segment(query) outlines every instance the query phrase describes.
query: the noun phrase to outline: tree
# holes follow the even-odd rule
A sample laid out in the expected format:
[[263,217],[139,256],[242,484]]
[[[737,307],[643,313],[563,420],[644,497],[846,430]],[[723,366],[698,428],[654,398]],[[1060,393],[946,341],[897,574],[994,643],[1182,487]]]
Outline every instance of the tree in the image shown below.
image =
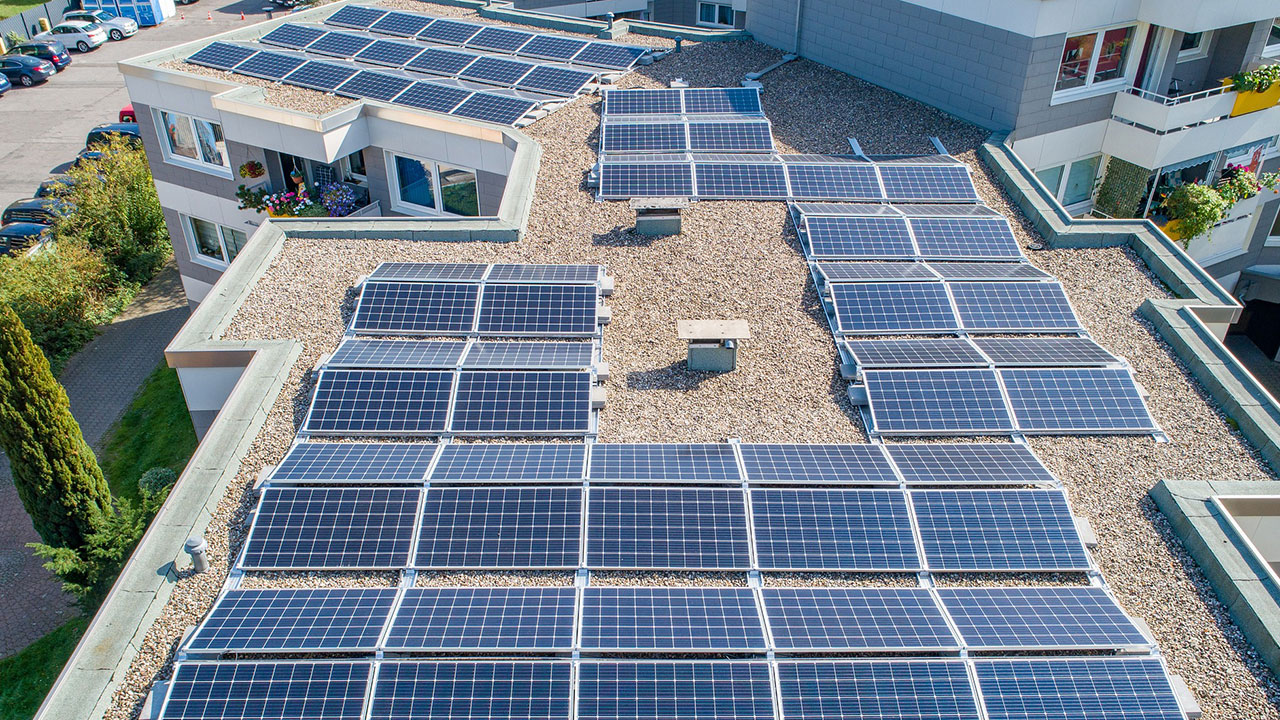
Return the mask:
[[8,455],[16,488],[36,530],[47,545],[78,550],[83,548],[111,506],[108,485],[71,412],[65,391],[52,375],[48,362],[14,312],[8,306],[0,305],[0,445]]

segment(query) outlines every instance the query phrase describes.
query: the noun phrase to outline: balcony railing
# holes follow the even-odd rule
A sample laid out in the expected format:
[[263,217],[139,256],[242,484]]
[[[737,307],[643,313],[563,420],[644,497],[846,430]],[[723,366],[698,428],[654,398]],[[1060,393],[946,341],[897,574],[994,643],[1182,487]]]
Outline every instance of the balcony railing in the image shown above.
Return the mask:
[[1234,91],[1232,86],[1228,84],[1191,93],[1180,94],[1175,96],[1167,96],[1137,87],[1125,88],[1124,93],[1137,96],[1145,100],[1167,106],[1177,105],[1223,94]]

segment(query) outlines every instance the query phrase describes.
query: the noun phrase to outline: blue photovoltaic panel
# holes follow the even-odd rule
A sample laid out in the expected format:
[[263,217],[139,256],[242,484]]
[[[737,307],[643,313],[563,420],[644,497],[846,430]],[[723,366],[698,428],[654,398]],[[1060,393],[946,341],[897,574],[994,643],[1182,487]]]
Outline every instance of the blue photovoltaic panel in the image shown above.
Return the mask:
[[639,123],[605,122],[602,126],[602,152],[675,152],[687,149],[685,123]]
[[581,646],[585,650],[618,651],[670,651],[763,652],[766,648],[763,626],[752,591],[748,588],[667,588],[589,587],[584,591]]
[[479,332],[492,335],[522,335],[567,336],[594,334],[597,328],[597,288],[589,285],[544,285],[486,284],[479,317]]
[[1072,310],[1061,285],[1056,282],[953,282],[950,286],[962,324],[967,330],[991,332],[1069,332],[1081,329],[1079,321]]
[[341,8],[323,21],[327,24],[360,29],[366,29],[379,19],[386,15],[387,11],[375,8],[350,5]]
[[517,89],[537,91],[569,97],[577,95],[596,75],[594,73],[583,70],[542,65],[534,68],[515,85]]
[[461,367],[469,368],[519,369],[524,368],[562,369],[584,369],[593,366],[593,345],[589,342],[474,342]]
[[581,434],[590,431],[592,374],[580,371],[463,371],[459,376],[451,425],[452,432],[474,434]]
[[816,264],[818,273],[822,275],[827,282],[855,282],[909,280],[937,280],[938,276],[924,262],[857,261],[855,262],[820,262]]
[[421,483],[437,448],[435,444],[379,443],[329,443],[301,442],[294,444],[271,475],[271,483],[317,483],[322,482],[364,484],[387,483]]
[[805,165],[788,163],[787,172],[791,182],[791,197],[799,199],[824,200],[882,200],[884,195],[877,181],[873,165],[850,163]]
[[645,48],[619,45],[609,43],[592,42],[571,59],[576,64],[583,64],[621,70],[629,70],[637,60],[649,51]]
[[974,187],[967,167],[963,165],[882,165],[878,166],[886,197],[890,201],[965,202],[976,202],[980,200]]
[[520,49],[519,54],[527,56],[546,58],[556,60],[569,60],[589,44],[587,40],[558,36],[541,34],[534,37]]
[[373,43],[373,39],[364,36],[347,33],[335,32],[329,32],[308,46],[307,51],[347,58],[353,57],[358,53]]
[[443,86],[428,82],[420,81],[413,84],[391,102],[395,104],[443,113],[448,113],[473,93],[468,90]]
[[810,247],[811,257],[839,259],[909,258],[916,254],[906,220],[894,217],[844,217],[810,216],[804,220]]
[[578,487],[519,487],[447,488],[433,487],[427,490],[415,566],[428,569],[577,568],[579,564],[582,489]]
[[1030,280],[1051,279],[1051,276],[1028,262],[936,262],[930,263],[930,268],[946,280]]
[[280,80],[303,64],[305,59],[297,56],[267,51],[259,51],[252,56],[235,67],[235,72],[246,75],[272,80]]
[[1020,587],[1016,588],[944,588],[938,590],[940,599],[968,647],[975,650],[1114,649],[1149,645],[1148,641],[1113,599],[1101,587]]
[[910,495],[920,532],[927,564],[934,571],[1053,571],[1088,570],[1089,562],[1062,490],[1053,489],[1020,489],[1016,490],[915,490]]
[[309,61],[288,75],[288,83],[327,92],[331,91],[357,73],[358,69],[350,66],[320,61]]
[[512,59],[485,56],[478,58],[458,74],[461,78],[480,81],[502,86],[512,86],[532,69],[534,65],[530,63]]
[[580,481],[583,476],[586,453],[585,445],[578,444],[449,444],[444,447],[430,477],[432,483],[451,482],[504,482],[520,480],[552,482],[559,481]]
[[368,334],[468,334],[473,328],[479,286],[471,284],[406,282],[365,282],[352,326],[354,332]]
[[1145,407],[1137,386],[1129,370],[1110,368],[1051,368],[1047,369],[1008,369],[999,371],[1008,392],[1011,406],[1020,429],[1029,432],[1063,433],[1118,432],[1155,432],[1159,428]]
[[599,282],[602,271],[601,266],[594,265],[546,264],[494,264],[486,279],[490,283],[572,284],[595,285]]
[[987,366],[989,361],[965,339],[941,337],[928,339],[908,338],[870,339],[848,339],[845,345],[860,369],[955,367]]
[[753,489],[750,495],[759,569],[765,570],[876,571],[918,570],[921,566],[912,532],[905,496],[898,490],[864,489]]
[[334,435],[369,435],[436,434],[444,431],[453,373],[444,371],[398,370],[350,370],[336,369],[322,371],[304,428],[306,432]]
[[324,366],[331,368],[342,367],[369,368],[452,368],[458,365],[466,348],[466,342],[462,340],[440,341],[401,339],[382,339],[355,337],[344,340]]
[[526,43],[534,37],[533,33],[496,26],[486,26],[467,42],[468,47],[472,47],[508,53],[515,53]]
[[764,588],[762,594],[771,632],[776,650],[809,652],[918,651],[959,649],[960,645],[928,589],[919,588]]
[[159,715],[163,720],[288,720],[305,717],[309,720],[358,720],[362,717],[366,692],[372,671],[370,662],[274,662],[189,662],[177,664]]
[[999,659],[974,661],[974,666],[987,717],[991,720],[1183,720],[1184,716],[1162,663],[1156,658],[1091,657],[1071,659]]
[[955,660],[874,660],[870,661],[850,661],[778,662],[780,698],[783,716],[788,720],[978,720],[980,715],[964,661]]
[[190,651],[245,652],[371,651],[376,649],[381,632],[388,619],[397,592],[394,588],[316,589],[266,589],[228,590],[217,602],[206,619],[200,624],[184,648]]
[[741,444],[740,449],[748,480],[753,483],[805,484],[816,483],[859,484],[898,484],[897,479],[879,447],[875,445],[761,444]]
[[1014,443],[984,443],[980,444],[890,444],[883,446],[908,484],[1052,484],[1055,479],[1026,445]]
[[390,101],[415,82],[411,78],[375,71],[363,70],[335,90],[339,94],[359,98],[365,98],[384,101]]
[[758,114],[763,112],[760,100],[760,91],[754,88],[734,87],[736,88],[690,88],[684,90],[685,112],[691,114]]
[[592,445],[588,476],[592,480],[615,482],[698,482],[739,484],[741,479],[732,447],[727,444],[612,444],[598,443]]
[[413,262],[381,262],[367,278],[371,281],[391,280],[396,281],[441,281],[480,282],[486,275],[490,266],[484,263],[435,263]]
[[507,95],[476,92],[454,110],[451,114],[502,125],[512,125],[537,105],[534,101]]
[[304,48],[322,36],[326,34],[325,30],[291,23],[284,23],[264,35],[259,40],[264,43],[294,49]]
[[1012,337],[1008,338],[974,338],[974,344],[997,365],[1004,366],[1022,365],[1035,367],[1087,365],[1105,365],[1120,362],[1117,358],[1091,339],[1080,337]]
[[930,435],[939,434],[999,434],[1013,432],[1014,426],[994,372],[986,369],[936,369],[932,370],[869,370],[864,373],[867,394],[874,431],[881,434]]
[[256,513],[241,565],[245,569],[362,569],[401,568],[407,565],[420,494],[419,489],[330,487],[314,488],[265,488]]
[[695,163],[697,195],[704,197],[743,198],[787,198],[786,180],[783,165],[759,162],[757,163]]
[[419,32],[418,37],[425,40],[461,45],[482,30],[484,26],[452,20],[438,19]]
[[408,69],[448,76],[456,75],[480,57],[471,53],[441,48],[427,48],[404,65]]
[[214,42],[198,51],[187,58],[188,62],[199,65],[228,71],[255,53],[256,49],[223,42]]
[[775,717],[768,663],[761,662],[700,661],[696,662],[634,661],[630,662],[584,662],[579,666],[578,719],[585,720],[771,720]]
[[682,110],[682,97],[680,89],[608,89],[604,95],[604,115],[680,114]]
[[710,488],[624,488],[592,487],[589,496],[587,544],[587,567],[602,569],[744,570],[750,568],[744,498],[741,490]]
[[572,662],[385,662],[380,665],[369,712],[370,720],[569,720],[572,703]]
[[945,332],[957,330],[959,325],[943,284],[935,282],[903,282],[899,283],[849,283],[835,284],[830,287],[839,331],[848,334],[880,334]]
[[407,37],[414,37],[432,22],[432,18],[421,15],[399,12],[390,12],[369,26],[372,31]]
[[692,169],[692,164],[684,163],[648,162],[644,163],[622,162],[603,162],[600,167],[600,197],[614,199],[640,197],[690,197],[694,195]]
[[361,50],[355,55],[355,59],[366,62],[394,67],[402,66],[424,51],[422,46],[409,43],[385,40],[378,40]]
[[771,152],[774,147],[769,123],[763,120],[754,122],[695,122],[689,124],[689,150],[696,152]]
[[957,259],[1019,259],[1023,257],[1017,241],[1007,221],[1001,218],[948,217],[916,217],[909,220],[922,256],[930,258]]
[[573,587],[513,588],[409,588],[398,606],[386,640],[386,647],[391,650],[428,651],[568,651],[572,649],[576,600],[576,592]]

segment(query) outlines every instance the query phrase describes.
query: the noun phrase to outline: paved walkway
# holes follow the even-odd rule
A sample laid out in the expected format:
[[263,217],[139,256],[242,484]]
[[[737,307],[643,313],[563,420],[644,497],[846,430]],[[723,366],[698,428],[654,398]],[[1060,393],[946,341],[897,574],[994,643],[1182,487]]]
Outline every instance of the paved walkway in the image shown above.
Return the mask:
[[[68,362],[60,379],[68,393],[73,412],[87,441],[96,448],[109,428],[126,409],[136,391],[163,358],[163,349],[188,317],[189,311],[176,268],[172,261],[101,334]],[[77,614],[68,596],[61,591],[58,579],[45,570],[24,544],[40,540],[14,489],[7,459],[0,452],[0,657],[11,655]]]

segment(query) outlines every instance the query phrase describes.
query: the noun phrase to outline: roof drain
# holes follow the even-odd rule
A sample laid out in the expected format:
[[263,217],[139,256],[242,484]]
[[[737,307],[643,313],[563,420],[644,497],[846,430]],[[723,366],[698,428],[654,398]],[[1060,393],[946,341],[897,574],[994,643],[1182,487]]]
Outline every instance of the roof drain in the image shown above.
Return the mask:
[[785,54],[781,60],[767,67],[762,70],[745,74],[742,86],[753,87],[751,86],[760,87],[759,80],[766,74],[778,68],[787,63],[797,59],[799,56],[795,54]]

